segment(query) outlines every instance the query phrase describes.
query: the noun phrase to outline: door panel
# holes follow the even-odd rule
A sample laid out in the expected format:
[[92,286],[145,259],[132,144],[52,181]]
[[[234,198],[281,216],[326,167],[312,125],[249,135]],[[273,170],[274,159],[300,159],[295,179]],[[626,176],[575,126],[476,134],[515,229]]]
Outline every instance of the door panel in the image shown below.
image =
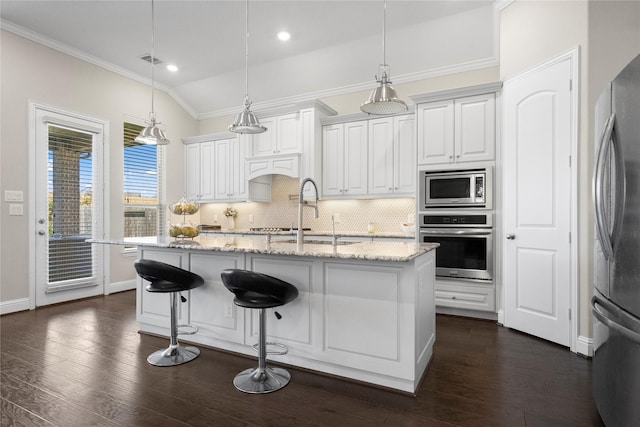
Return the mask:
[[571,171],[570,160],[572,141],[572,100],[570,86],[572,59],[566,58],[504,83],[505,113],[504,158],[504,230],[510,237],[505,240],[504,252],[505,325],[563,345],[570,345],[571,246],[570,237],[572,216],[571,207]]

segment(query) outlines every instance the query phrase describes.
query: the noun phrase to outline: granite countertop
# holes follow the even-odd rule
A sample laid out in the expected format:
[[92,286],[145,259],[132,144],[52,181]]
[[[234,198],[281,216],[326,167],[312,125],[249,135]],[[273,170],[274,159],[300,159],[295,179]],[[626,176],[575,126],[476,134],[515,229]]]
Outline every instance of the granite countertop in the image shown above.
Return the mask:
[[177,248],[198,251],[236,252],[278,255],[283,256],[298,256],[313,257],[398,262],[407,262],[438,247],[438,243],[417,243],[413,241],[401,242],[395,241],[371,241],[353,242],[339,241],[335,247],[329,242],[310,243],[309,234],[302,250],[298,251],[294,236],[289,233],[285,235],[228,237],[218,236],[207,233],[193,239],[179,240],[166,236],[143,238],[130,238],[121,240],[91,239],[86,240],[93,243],[169,248]]

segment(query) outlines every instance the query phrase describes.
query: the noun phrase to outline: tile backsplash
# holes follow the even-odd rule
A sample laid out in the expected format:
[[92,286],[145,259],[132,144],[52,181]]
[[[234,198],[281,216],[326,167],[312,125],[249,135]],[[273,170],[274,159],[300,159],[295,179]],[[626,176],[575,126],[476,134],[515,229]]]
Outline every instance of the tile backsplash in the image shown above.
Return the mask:
[[[320,200],[319,205],[319,219],[313,219],[313,209],[304,208],[304,226],[319,231],[327,231],[331,230],[333,214],[340,214],[340,223],[336,224],[336,232],[367,232],[368,223],[373,223],[376,232],[401,232],[400,224],[408,221],[415,211],[415,198],[401,198],[399,199],[339,200]],[[286,227],[297,226],[298,198],[300,180],[280,175],[273,175],[271,192],[272,198],[270,203],[249,202],[245,203],[210,203],[201,205],[199,224],[221,224],[223,230],[229,227],[229,223],[222,213],[227,207],[232,206],[238,211],[238,215],[235,219],[235,227],[239,229],[246,229],[252,227]],[[249,221],[253,215],[253,224]]]

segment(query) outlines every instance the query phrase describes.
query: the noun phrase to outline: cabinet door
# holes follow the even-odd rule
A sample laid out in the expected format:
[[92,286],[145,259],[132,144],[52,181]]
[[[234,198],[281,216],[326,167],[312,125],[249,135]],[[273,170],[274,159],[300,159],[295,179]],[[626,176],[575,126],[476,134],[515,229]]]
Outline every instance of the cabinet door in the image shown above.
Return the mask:
[[368,190],[369,194],[388,194],[393,192],[394,185],[393,180],[393,167],[394,161],[393,154],[393,117],[369,120],[369,159]]
[[480,161],[494,160],[495,142],[495,93],[455,99],[455,162]]
[[448,100],[422,104],[417,109],[418,129],[418,165],[449,163],[453,161],[454,149],[454,104],[453,100]]
[[211,200],[215,198],[214,193],[215,178],[214,173],[214,144],[211,140],[200,144],[200,200]]
[[200,144],[190,144],[185,146],[185,195],[187,199],[194,200],[198,200],[200,197],[200,183],[201,179],[200,174]]
[[289,115],[277,116],[276,125],[277,134],[275,143],[276,149],[276,154],[283,154],[300,153],[301,151],[298,114],[294,113]]
[[262,156],[275,154],[277,133],[276,120],[275,118],[267,118],[263,119],[260,119],[260,123],[267,128],[267,131],[263,133],[253,135],[252,148],[252,156]]
[[323,196],[338,196],[343,194],[343,190],[344,138],[344,125],[342,124],[323,126],[322,149],[322,192]]
[[236,138],[232,139],[231,144],[231,162],[233,166],[232,179],[232,183],[234,198],[246,200],[249,196],[248,191],[248,185],[246,177],[245,159],[247,146],[250,139],[250,135],[240,135]]
[[232,195],[232,178],[233,166],[231,161],[232,159],[232,143],[233,139],[224,139],[215,141],[215,193],[214,195],[215,199],[222,200],[229,199]]
[[394,117],[394,192],[415,196],[417,174],[416,167],[416,141],[415,120],[413,115]]
[[344,140],[343,153],[338,154],[343,156],[343,196],[353,196],[366,194],[367,190],[368,134],[367,120],[344,124]]
[[[137,288],[136,303],[136,318],[139,322],[157,326],[167,329],[167,336],[170,328],[170,297],[168,293],[162,293],[148,292],[145,288],[148,282],[136,275]],[[138,258],[149,259],[169,264],[180,268],[187,269],[187,261],[180,253],[143,248],[138,249]],[[187,302],[183,302],[178,298],[178,313],[177,313],[179,324],[189,324],[189,314],[190,300],[189,295],[191,290],[184,293],[187,298]]]

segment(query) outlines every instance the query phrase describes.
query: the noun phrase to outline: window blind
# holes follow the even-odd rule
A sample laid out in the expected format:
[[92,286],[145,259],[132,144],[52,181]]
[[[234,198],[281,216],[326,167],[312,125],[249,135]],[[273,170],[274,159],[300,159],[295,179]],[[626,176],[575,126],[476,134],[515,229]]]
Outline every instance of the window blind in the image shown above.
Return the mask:
[[49,236],[48,247],[48,291],[53,291],[58,287],[64,287],[73,282],[79,284],[85,282],[93,282],[95,268],[92,246],[84,240],[93,237],[93,134],[56,126],[48,125],[48,232]]
[[161,235],[165,216],[161,196],[161,162],[162,149],[153,145],[146,145],[135,142],[135,138],[143,128],[143,126],[124,122],[124,178],[123,182],[124,206],[124,237],[143,237]]

